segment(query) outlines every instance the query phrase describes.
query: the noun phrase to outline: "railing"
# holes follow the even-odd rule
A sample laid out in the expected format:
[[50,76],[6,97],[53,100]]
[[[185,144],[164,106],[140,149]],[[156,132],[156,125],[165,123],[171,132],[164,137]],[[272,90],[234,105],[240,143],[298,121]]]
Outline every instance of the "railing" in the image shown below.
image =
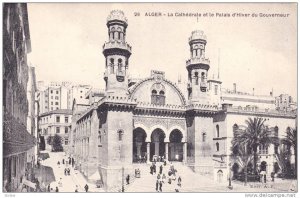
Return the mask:
[[209,65],[210,63],[210,61],[207,57],[207,59],[204,57],[195,57],[197,58],[192,58],[186,61],[186,66],[188,66],[192,64],[205,64]]
[[283,112],[275,110],[265,109],[252,108],[246,107],[226,107],[227,112],[241,113],[258,114],[268,115],[279,116],[295,117],[296,115],[296,113],[292,112]]
[[132,48],[130,45],[125,42],[119,41],[112,41],[108,42],[105,42],[103,46],[103,50],[114,48],[120,48],[125,50],[129,50],[127,51],[131,52]]

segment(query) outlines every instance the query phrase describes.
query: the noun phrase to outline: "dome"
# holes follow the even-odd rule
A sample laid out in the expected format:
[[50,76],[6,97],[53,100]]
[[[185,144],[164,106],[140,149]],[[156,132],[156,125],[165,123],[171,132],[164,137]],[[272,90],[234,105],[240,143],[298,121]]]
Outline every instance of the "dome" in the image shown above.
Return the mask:
[[127,25],[127,18],[125,16],[123,11],[119,10],[112,10],[110,14],[107,18],[107,22],[115,20],[117,20],[125,22]]
[[190,41],[193,40],[201,39],[202,40],[206,40],[207,38],[203,31],[199,30],[194,30],[196,31],[193,31],[189,39]]

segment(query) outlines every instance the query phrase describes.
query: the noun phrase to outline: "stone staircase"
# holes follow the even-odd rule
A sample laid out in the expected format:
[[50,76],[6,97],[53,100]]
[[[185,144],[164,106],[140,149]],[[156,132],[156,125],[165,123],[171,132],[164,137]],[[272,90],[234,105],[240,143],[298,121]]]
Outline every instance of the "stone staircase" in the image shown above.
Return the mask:
[[[228,189],[225,183],[221,184],[217,184],[212,180],[204,176],[194,173],[190,168],[186,166],[181,163],[173,163],[174,167],[177,171],[176,177],[176,181],[172,180],[171,184],[165,183],[163,184],[162,189],[163,192],[175,192],[175,189],[179,189],[179,192],[221,192],[232,191]],[[141,173],[141,178],[136,178],[134,182],[129,185],[125,187],[125,192],[156,192],[156,185],[157,175],[150,175],[150,165],[143,164],[139,166]],[[177,179],[179,175],[182,179],[182,186],[180,189],[177,185]],[[170,166],[168,163],[167,166],[163,166],[163,173],[167,174]],[[157,163],[157,173],[159,169],[160,163]]]

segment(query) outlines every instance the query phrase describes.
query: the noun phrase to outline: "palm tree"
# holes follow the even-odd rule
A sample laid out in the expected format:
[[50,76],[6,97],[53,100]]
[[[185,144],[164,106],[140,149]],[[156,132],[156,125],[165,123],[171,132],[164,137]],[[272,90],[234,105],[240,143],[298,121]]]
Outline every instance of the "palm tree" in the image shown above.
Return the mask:
[[249,163],[253,160],[253,156],[249,153],[249,149],[247,148],[250,148],[246,145],[242,146],[244,145],[239,145],[238,148],[237,162],[244,171],[245,179],[245,185],[247,185],[248,173],[248,167]]
[[293,129],[293,128],[288,127],[286,132],[286,136],[282,139],[282,143],[288,146],[288,147],[292,147],[294,148],[295,162],[295,175],[297,178],[297,128]]
[[277,152],[275,156],[277,160],[277,161],[282,173],[286,173],[287,171],[287,160],[289,157],[289,152],[287,151],[286,150],[284,147],[280,146],[279,149],[278,154]]
[[258,156],[257,151],[258,146],[262,145],[267,146],[270,144],[275,142],[275,137],[274,139],[271,135],[271,130],[267,127],[264,124],[265,121],[261,118],[257,118],[251,119],[253,118],[247,118],[249,119],[244,122],[246,122],[247,128],[244,130],[239,129],[234,131],[233,146],[233,148],[239,145],[247,146],[253,156],[254,164],[254,173],[257,173],[257,160]]

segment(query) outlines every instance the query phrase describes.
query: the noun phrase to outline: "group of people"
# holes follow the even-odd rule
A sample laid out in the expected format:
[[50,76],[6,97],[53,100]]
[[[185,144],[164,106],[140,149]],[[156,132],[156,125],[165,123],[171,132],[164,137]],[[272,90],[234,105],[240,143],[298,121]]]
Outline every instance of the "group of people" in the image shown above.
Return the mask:
[[[159,171],[157,175],[157,179],[156,181],[155,188],[157,192],[162,192],[163,183],[164,184],[166,184],[167,177],[165,173],[163,173],[164,167],[166,168],[167,163],[165,159],[163,162],[163,164],[160,164],[159,169]],[[181,187],[181,184],[182,180],[180,176],[177,178],[176,177],[177,170],[175,168],[171,161],[170,166],[170,167],[167,173],[168,173],[168,184],[172,184],[172,180],[174,183],[177,180],[177,184],[175,183],[176,184],[175,191],[178,192]],[[150,174],[153,175],[153,174],[156,175],[156,161],[154,161],[150,167]]]

